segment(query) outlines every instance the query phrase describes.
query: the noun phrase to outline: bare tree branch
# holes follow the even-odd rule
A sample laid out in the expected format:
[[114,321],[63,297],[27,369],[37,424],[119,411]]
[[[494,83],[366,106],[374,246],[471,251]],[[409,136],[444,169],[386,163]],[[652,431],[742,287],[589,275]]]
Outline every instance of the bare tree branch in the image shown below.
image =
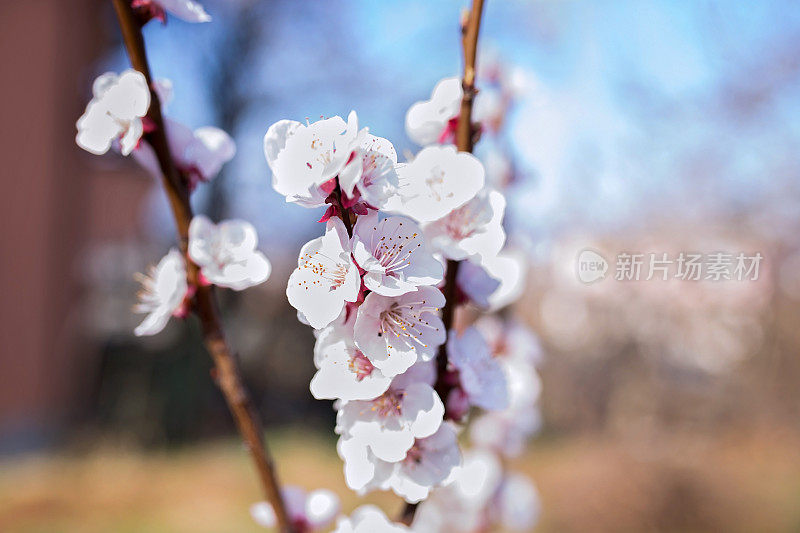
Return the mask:
[[[464,58],[464,70],[462,80],[462,97],[456,132],[456,146],[459,151],[472,152],[477,131],[472,122],[472,113],[474,98],[477,91],[475,87],[477,46],[483,8],[483,0],[473,0],[471,9],[468,13],[462,25],[462,43]],[[442,320],[448,336],[452,327],[454,314],[457,303],[456,281],[459,265],[458,261],[448,260],[446,277],[443,292],[446,302],[442,312]],[[446,342],[439,347],[437,355],[438,378],[435,388],[442,401],[445,402],[453,386],[444,380],[448,366]],[[413,521],[419,504],[406,504],[398,521],[409,526]]]
[[265,496],[274,509],[280,532],[294,533],[294,528],[286,511],[273,462],[263,439],[263,430],[241,379],[237,363],[224,336],[224,331],[217,306],[213,287],[198,282],[198,268],[188,256],[188,232],[193,215],[189,200],[189,191],[187,181],[178,170],[173,161],[166,136],[159,98],[155,91],[148,63],[140,21],[129,0],[112,0],[122,32],[124,43],[133,67],[144,75],[150,88],[151,100],[148,116],[155,126],[153,130],[144,134],[144,138],[152,147],[156,154],[162,175],[162,182],[172,210],[180,238],[180,248],[186,259],[188,283],[197,289],[193,299],[193,308],[201,323],[204,343],[215,364],[215,380],[222,391],[243,440],[256,466]]

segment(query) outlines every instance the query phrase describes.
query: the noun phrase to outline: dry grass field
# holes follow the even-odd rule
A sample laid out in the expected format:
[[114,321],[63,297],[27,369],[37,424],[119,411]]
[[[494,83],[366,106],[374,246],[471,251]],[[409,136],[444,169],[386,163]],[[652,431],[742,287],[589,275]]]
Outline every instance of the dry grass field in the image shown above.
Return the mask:
[[[542,496],[544,512],[537,532],[715,531],[738,532],[797,531],[800,526],[800,436],[778,431],[761,430],[711,438],[685,434],[634,443],[598,436],[563,439],[540,439],[514,466],[535,478]],[[262,530],[249,519],[248,507],[259,492],[244,452],[231,440],[173,451],[151,452],[124,450],[107,444],[93,447],[88,451],[5,459],[0,465],[0,532],[122,532],[242,532]],[[321,436],[289,431],[270,439],[285,481],[308,487],[327,486],[341,494],[346,512],[358,504],[358,499],[345,488],[333,444]],[[393,512],[401,506],[392,494],[372,494],[366,500]]]

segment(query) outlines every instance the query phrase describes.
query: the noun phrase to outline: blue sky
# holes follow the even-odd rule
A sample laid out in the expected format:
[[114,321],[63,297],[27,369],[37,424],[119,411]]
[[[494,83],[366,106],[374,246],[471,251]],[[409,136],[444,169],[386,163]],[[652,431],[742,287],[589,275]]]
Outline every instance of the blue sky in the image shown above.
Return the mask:
[[[695,213],[747,208],[781,193],[800,168],[800,92],[796,48],[800,32],[800,10],[788,2],[682,1],[591,2],[487,0],[481,39],[484,47],[533,73],[539,84],[520,104],[509,125],[510,141],[528,178],[515,191],[511,215],[531,239],[546,239],[573,225],[622,227],[664,205]],[[211,24],[191,25],[172,18],[166,28],[152,22],[145,31],[155,75],[173,78],[176,98],[168,113],[190,125],[218,124],[219,115],[207,87],[211,68],[215,61],[229,61],[241,67],[238,78],[230,82],[230,91],[247,103],[234,132],[240,150],[224,176],[233,214],[256,221],[266,244],[296,250],[301,240],[319,232],[307,210],[287,204],[271,189],[260,139],[271,123],[284,117],[299,120],[358,111],[361,122],[374,133],[391,139],[400,152],[414,148],[403,132],[404,111],[414,102],[426,97],[438,79],[459,73],[461,64],[457,21],[464,1],[355,1],[254,3],[255,47],[247,57],[226,56],[225,37],[236,27],[235,10],[251,2],[205,1],[208,11],[216,18]],[[162,224],[160,196],[154,195],[154,207],[145,217],[154,229]],[[119,69],[127,64],[117,49],[101,65]]]

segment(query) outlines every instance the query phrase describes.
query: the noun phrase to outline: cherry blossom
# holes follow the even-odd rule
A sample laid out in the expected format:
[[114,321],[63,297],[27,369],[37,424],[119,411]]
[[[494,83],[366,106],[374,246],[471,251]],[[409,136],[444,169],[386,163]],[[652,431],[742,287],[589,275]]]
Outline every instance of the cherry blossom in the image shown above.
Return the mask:
[[483,148],[480,158],[485,168],[487,185],[498,188],[504,188],[511,184],[515,178],[516,170],[511,159],[507,154],[505,149],[499,146],[496,141],[493,143],[482,144]]
[[417,439],[403,460],[394,464],[394,469],[390,478],[384,483],[384,487],[389,488],[410,503],[416,503],[426,498],[432,488],[444,482],[461,461],[461,455],[456,438],[456,430],[448,423],[443,423],[434,435],[421,439]]
[[486,342],[476,328],[472,327],[466,329],[460,336],[452,330],[448,336],[447,347],[448,361],[458,373],[460,385],[472,405],[488,410],[498,410],[505,409],[509,402],[506,377],[502,368],[498,362],[492,355]]
[[475,445],[495,450],[507,457],[518,457],[524,450],[528,440],[539,428],[541,424],[541,416],[535,406],[529,411],[511,411],[489,412],[476,417],[472,420],[469,431],[470,439]]
[[349,115],[347,124],[342,118],[337,116],[305,125],[296,121],[282,120],[270,126],[264,138],[264,150],[266,159],[273,174],[273,188],[279,193],[286,197],[287,202],[294,202],[307,207],[318,207],[324,205],[326,197],[334,190],[336,184],[332,180],[342,171],[362,142],[367,130],[358,130],[358,119],[354,111]]
[[166,11],[170,12],[175,16],[187,22],[197,23],[210,22],[211,18],[199,3],[192,0],[131,0],[131,7],[141,10],[154,18],[166,23]]
[[494,500],[495,521],[503,526],[507,531],[530,531],[538,520],[541,510],[541,504],[535,485],[525,476],[515,473],[506,476]]
[[191,222],[189,229],[189,256],[199,267],[204,280],[212,284],[237,290],[242,290],[261,283],[267,280],[271,271],[271,265],[263,253],[256,249],[258,236],[255,229],[250,223],[240,220],[228,220],[216,225],[203,215],[196,215]]
[[305,244],[301,250],[298,260],[298,266],[290,276],[287,287],[287,296],[290,303],[303,314],[307,322],[314,328],[323,328],[339,316],[346,302],[353,302],[357,300],[360,287],[360,281],[357,267],[352,261],[347,233],[341,219],[332,219],[327,222],[326,234]]
[[422,225],[426,241],[433,251],[441,253],[444,257],[454,260],[462,260],[475,255],[480,259],[495,257],[499,252],[505,243],[505,233],[502,224],[506,201],[502,194],[493,189],[484,189],[475,197],[440,219]]
[[353,150],[351,158],[339,175],[339,180],[343,193],[353,201],[357,201],[360,197],[369,206],[376,209],[382,209],[398,186],[397,165],[397,154],[391,142],[386,139],[369,134],[365,132],[360,137],[362,143]]
[[423,286],[416,291],[396,297],[387,297],[374,292],[370,293],[358,309],[354,330],[354,340],[356,345],[385,376],[395,376],[405,371],[419,359],[428,361],[434,357],[437,347],[445,342],[445,332],[443,323],[436,313],[445,303],[444,296],[437,288]]
[[344,475],[347,486],[359,494],[365,494],[371,490],[384,488],[394,470],[394,463],[379,460],[363,440],[355,438],[343,431],[337,443],[337,451],[344,464]]
[[[309,492],[294,486],[286,486],[281,490],[287,513],[295,531],[299,533],[306,533],[327,527],[331,523],[339,512],[340,506],[339,498],[331,491],[326,489],[319,489]],[[263,527],[272,528],[277,526],[277,518],[271,505],[267,502],[260,502],[251,506],[250,511],[254,520]]]
[[501,284],[499,280],[491,276],[482,265],[471,260],[465,260],[460,263],[456,278],[457,287],[474,305],[484,310],[489,308],[491,304],[490,299],[494,293],[498,290]]
[[123,155],[128,155],[138,144],[144,129],[142,119],[147,113],[150,103],[150,92],[145,77],[136,70],[129,69],[118,75],[112,72],[108,72],[98,77],[93,83],[93,98],[88,104],[84,113],[77,122],[78,133],[75,140],[81,148],[97,155],[106,153],[114,141],[119,141],[120,151]]
[[140,275],[139,279],[142,284],[142,289],[139,294],[139,302],[134,307],[134,311],[138,313],[147,313],[147,317],[134,331],[135,335],[140,336],[153,335],[160,332],[167,324],[171,316],[185,316],[185,302],[188,292],[185,262],[184,258],[177,249],[173,249],[162,258],[156,266],[151,268],[147,276]]
[[377,457],[362,439],[343,434],[339,441],[337,448],[340,456],[345,462],[345,480],[350,488],[362,494],[372,489],[391,490],[411,503],[416,503],[427,497],[432,488],[444,482],[461,460],[455,429],[448,423],[443,423],[436,432],[427,437],[416,439],[407,452],[404,458],[396,462],[388,462]]
[[455,531],[467,533],[490,530],[487,508],[497,493],[502,481],[502,466],[496,456],[489,451],[477,449],[465,452],[461,466],[455,467],[442,487],[432,492],[430,496],[419,508],[413,523],[414,530],[429,533],[445,533]]
[[489,531],[498,528],[511,531],[529,531],[536,523],[540,510],[540,504],[535,487],[526,477],[516,473],[505,474],[498,458],[487,450],[478,449],[465,452],[462,465],[455,468],[443,487],[433,491],[430,497],[420,506],[413,524],[413,530],[431,533]]
[[516,320],[512,319],[503,320],[494,315],[486,315],[476,321],[475,326],[481,333],[489,345],[493,355],[502,361],[507,360],[517,361],[522,364],[539,365],[543,359],[543,350],[537,335],[527,327]]
[[[165,119],[165,129],[171,153],[178,168],[189,180],[190,189],[194,188],[199,182],[206,182],[212,180],[219,172],[224,164],[232,159],[236,152],[236,147],[234,142],[228,134],[221,129],[209,126],[203,127],[193,130],[178,122],[170,119]],[[141,165],[152,174],[158,176],[161,172],[155,153],[150,145],[142,142],[133,152],[134,156]]]
[[364,401],[348,401],[342,405],[337,417],[337,430],[366,444],[377,458],[390,462],[397,462],[404,458],[416,439],[431,436],[443,422],[444,406],[430,384],[415,380],[417,374],[410,371],[408,377],[404,374],[396,377],[388,389],[375,399]]
[[379,220],[376,212],[358,217],[353,232],[352,245],[354,261],[365,271],[363,278],[364,285],[369,289],[384,296],[395,296],[414,291],[420,286],[435,285],[442,280],[443,271],[441,263],[435,259],[425,246],[420,227],[413,221],[404,217],[395,216]]
[[336,528],[333,533],[402,533],[412,531],[402,524],[392,523],[378,507],[371,505],[363,505],[355,510],[350,517],[343,517],[338,520]]
[[538,410],[537,403],[541,388],[540,378],[533,364],[521,357],[507,357],[499,356],[495,358],[502,367],[507,380],[509,404],[507,409],[488,413],[474,419],[470,428],[470,437],[475,444],[495,450],[509,457],[518,456],[523,450],[528,438],[540,428],[541,416]]
[[318,369],[310,384],[312,395],[318,399],[369,400],[382,395],[390,385],[392,378],[384,376],[356,346],[353,340],[353,319],[344,324],[335,323],[320,331],[314,348],[314,362]]
[[418,102],[411,106],[406,115],[405,125],[408,136],[416,143],[422,146],[438,143],[452,142],[455,132],[456,121],[460,108],[462,93],[461,80],[457,78],[446,78],[437,83],[431,95],[431,100]]
[[443,217],[472,199],[484,185],[484,170],[479,160],[468,152],[457,152],[455,146],[430,146],[420,151],[412,161],[397,168],[399,185],[395,196],[387,203],[386,210],[411,217],[421,223],[433,221]]
[[494,311],[502,308],[514,302],[522,296],[525,286],[527,270],[527,256],[521,251],[507,247],[493,257],[485,257],[481,262],[482,266],[496,279],[500,282],[500,286],[489,297],[489,310]]

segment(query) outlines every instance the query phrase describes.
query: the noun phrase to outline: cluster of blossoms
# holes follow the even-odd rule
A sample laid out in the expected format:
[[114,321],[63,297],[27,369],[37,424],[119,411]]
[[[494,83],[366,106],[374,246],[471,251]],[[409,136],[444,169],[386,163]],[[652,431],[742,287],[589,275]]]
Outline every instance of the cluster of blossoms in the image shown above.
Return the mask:
[[[155,152],[144,136],[156,127],[148,116],[152,92],[143,74],[130,68],[120,74],[109,72],[101,75],[93,83],[93,97],[77,124],[76,143],[88,152],[99,155],[112,149],[124,155],[132,155],[146,170],[158,177],[161,172]],[[237,291],[265,282],[271,273],[271,265],[263,253],[257,250],[258,239],[254,226],[243,220],[228,220],[216,225],[204,215],[193,217],[189,229],[188,256],[198,268],[197,283],[230,288]],[[171,316],[183,317],[188,314],[190,302],[196,288],[187,281],[186,258],[176,249],[171,249],[148,274],[139,277],[143,287],[134,310],[147,315],[135,331],[136,336],[157,334],[166,326]],[[236,153],[235,144],[227,133],[215,127],[202,127],[194,130],[170,118],[164,118],[164,128],[173,161],[189,190],[193,190],[198,183],[211,181]],[[155,1],[149,0],[133,0],[132,6],[163,14],[165,9],[191,22],[204,22],[210,19],[199,5],[188,0]],[[172,99],[172,83],[168,80],[157,80],[152,88],[164,108]]]
[[[456,384],[446,400],[447,416],[468,424],[469,441],[474,448],[465,451],[461,465],[453,470],[446,481],[421,504],[413,523],[413,530],[426,532],[485,531],[497,526],[507,530],[529,530],[538,518],[539,505],[537,492],[530,480],[521,474],[505,471],[503,457],[512,458],[521,454],[527,441],[539,428],[538,398],[541,387],[536,367],[542,357],[538,340],[531,331],[505,314],[485,314],[458,335],[450,335],[447,342],[448,372],[444,381]],[[474,116],[478,124],[483,146],[482,159],[486,173],[486,185],[474,198],[439,221],[426,224],[425,235],[433,248],[449,260],[460,260],[457,282],[458,297],[487,312],[496,311],[510,304],[520,296],[524,282],[524,254],[504,246],[506,236],[502,226],[506,201],[500,190],[511,183],[513,165],[501,141],[501,128],[525,78],[521,73],[494,60],[484,62],[479,74],[481,89],[476,98]],[[415,104],[406,116],[406,129],[412,140],[435,139],[441,143],[451,142],[458,125],[458,109],[462,94],[461,85],[451,78],[438,83],[429,101]],[[474,406],[481,409],[467,422],[466,416]]]
[[[487,181],[483,164],[470,153],[459,152],[453,144],[462,94],[460,80],[453,78],[438,83],[429,101],[417,103],[408,111],[406,125],[409,136],[424,146],[411,160],[399,164],[392,143],[361,128],[355,112],[310,123],[282,120],[269,127],[264,139],[265,156],[273,177],[273,186],[288,202],[311,208],[327,207],[320,222],[326,223],[325,233],[304,245],[287,286],[287,297],[302,321],[315,329],[314,361],[317,371],[309,385],[314,398],[334,400],[338,446],[347,485],[360,494],[376,489],[391,490],[410,503],[424,502],[411,528],[416,531],[476,531],[498,521],[508,528],[526,529],[536,520],[538,502],[535,489],[524,476],[504,473],[496,454],[516,455],[538,425],[537,402],[539,384],[535,366],[539,352],[535,337],[521,326],[488,315],[461,331],[446,331],[439,311],[446,305],[467,304],[487,312],[507,305],[518,295],[523,269],[515,255],[505,252],[504,195]],[[409,531],[408,527],[390,522],[380,510],[364,505],[349,518],[339,519],[336,531]],[[475,109],[482,129],[491,133],[503,111],[490,102]],[[473,407],[482,411],[475,421],[471,439],[476,448],[462,456],[457,437],[467,427]],[[458,262],[456,302],[446,302],[442,290],[448,266]],[[292,518],[307,530],[318,527],[315,514]],[[437,362],[439,352],[447,358],[443,373]]]
[[[410,504],[422,503],[411,528],[391,522],[378,508],[363,505],[349,517],[339,517],[339,500],[329,491],[284,487],[283,497],[293,528],[301,533],[327,527],[336,520],[336,532],[449,531],[483,531],[497,522],[510,529],[529,529],[537,516],[538,500],[532,484],[522,476],[504,471],[500,457],[518,455],[539,423],[537,403],[540,386],[536,369],[540,354],[535,336],[519,324],[487,314],[472,325],[448,331],[439,311],[465,303],[488,313],[510,304],[519,295],[524,269],[515,252],[507,250],[503,220],[507,203],[500,189],[511,181],[498,174],[497,155],[486,158],[489,172],[478,158],[453,146],[462,98],[461,80],[450,78],[437,83],[430,100],[413,104],[406,116],[406,131],[423,148],[407,162],[400,163],[392,143],[360,127],[356,113],[303,123],[285,119],[270,126],[264,138],[264,153],[273,176],[273,187],[290,202],[309,208],[324,207],[325,234],[304,244],[285,291],[300,320],[315,329],[314,375],[309,388],[316,399],[335,400],[337,444],[347,486],[361,494],[374,490],[391,490]],[[239,219],[215,223],[200,214],[189,223],[186,254],[173,249],[142,279],[143,289],[136,310],[147,315],[135,335],[152,335],[162,330],[172,316],[186,316],[198,285],[215,285],[239,291],[266,281],[271,264],[257,248],[258,238],[252,225]],[[163,80],[151,84],[136,70],[101,75],[93,84],[93,98],[77,123],[77,144],[91,153],[102,154],[111,149],[134,158],[151,173],[160,175],[161,165],[148,139],[156,125],[148,113],[154,94],[165,106],[173,96],[170,82]],[[210,126],[193,130],[167,117],[162,125],[176,168],[188,191],[212,179],[235,154],[235,144],[225,132]],[[474,115],[481,135],[497,135],[512,98],[513,86],[497,67],[486,75],[488,91],[479,93]],[[142,20],[165,20],[167,11],[192,23],[211,20],[200,5],[190,0],[130,0]],[[266,527],[276,526],[276,515],[268,503],[258,503],[250,510],[255,520]],[[467,428],[474,449],[462,452],[457,437]],[[448,269],[457,269],[453,287],[446,282]],[[442,288],[456,300],[447,303]]]

